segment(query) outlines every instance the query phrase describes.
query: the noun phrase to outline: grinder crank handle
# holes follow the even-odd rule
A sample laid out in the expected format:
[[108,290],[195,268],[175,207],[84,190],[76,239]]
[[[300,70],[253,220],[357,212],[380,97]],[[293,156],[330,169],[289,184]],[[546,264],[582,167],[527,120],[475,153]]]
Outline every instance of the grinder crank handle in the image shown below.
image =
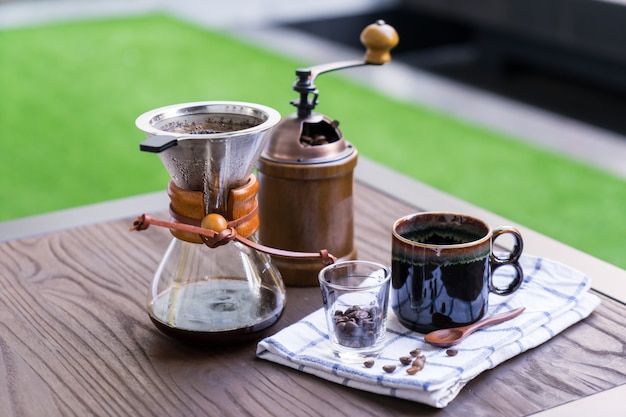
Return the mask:
[[391,56],[390,51],[399,43],[399,38],[395,29],[381,20],[369,25],[361,32],[360,39],[362,44],[366,47],[366,51],[363,60],[341,61],[332,63],[322,64],[306,68],[296,70],[299,79],[294,86],[313,86],[313,82],[319,74],[336,70],[358,66],[369,65],[381,65],[391,61]]
[[[366,52],[363,60],[342,61],[318,65],[307,68],[301,68],[296,70],[296,74],[297,78],[293,85],[293,90],[300,94],[299,100],[295,100],[290,103],[298,108],[298,117],[305,118],[309,116],[317,104],[318,91],[314,83],[317,76],[323,73],[348,68],[367,65],[383,65],[391,60],[390,50],[398,44],[399,38],[395,29],[381,20],[376,21],[378,22],[369,25],[361,32],[360,39],[362,43],[366,48]],[[308,98],[311,93],[312,97]]]

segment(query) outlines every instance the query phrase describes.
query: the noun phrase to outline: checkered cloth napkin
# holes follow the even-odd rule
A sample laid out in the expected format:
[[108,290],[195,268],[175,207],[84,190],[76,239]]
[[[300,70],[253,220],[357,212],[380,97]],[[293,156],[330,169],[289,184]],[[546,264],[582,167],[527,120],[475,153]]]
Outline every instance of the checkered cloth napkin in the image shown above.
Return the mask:
[[[519,260],[525,275],[523,286],[512,295],[504,297],[490,294],[488,315],[524,306],[526,310],[519,316],[509,321],[477,331],[455,347],[458,352],[456,356],[447,356],[445,348],[437,348],[425,343],[422,334],[411,331],[402,326],[393,312],[389,312],[385,347],[371,369],[360,363],[353,364],[345,363],[334,357],[331,350],[323,309],[318,310],[274,335],[259,342],[256,354],[260,358],[278,363],[342,385],[375,393],[415,401],[439,408],[443,408],[456,397],[465,384],[485,370],[493,368],[506,360],[543,343],[573,324],[587,317],[599,304],[600,300],[594,295],[589,293],[590,281],[584,274],[565,265],[546,259],[525,255]],[[407,374],[404,366],[400,364],[399,357],[406,356],[415,348],[420,348],[426,357],[426,364],[423,370],[414,375]],[[397,365],[393,373],[385,373],[381,367],[387,364]],[[498,268],[496,274],[506,274],[505,268]]]

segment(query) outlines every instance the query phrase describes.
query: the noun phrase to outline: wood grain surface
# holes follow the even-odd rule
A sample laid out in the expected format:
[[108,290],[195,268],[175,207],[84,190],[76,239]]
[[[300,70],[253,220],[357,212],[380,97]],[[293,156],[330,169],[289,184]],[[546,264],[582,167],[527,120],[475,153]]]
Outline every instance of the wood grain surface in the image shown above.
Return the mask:
[[[474,379],[448,407],[440,411],[420,404],[354,390],[255,357],[256,342],[225,348],[200,348],[183,345],[161,334],[152,326],[145,309],[147,288],[170,239],[169,232],[156,227],[140,233],[128,233],[132,218],[0,244],[0,414],[4,416],[319,416],[351,415],[361,417],[382,415],[523,416],[626,383],[626,306],[603,296],[601,305],[589,318],[565,331],[546,344],[510,360]],[[418,211],[357,183],[355,190],[355,232],[359,258],[390,263],[390,226],[397,217]],[[322,306],[318,288],[288,288],[287,310],[270,332],[275,332]]]

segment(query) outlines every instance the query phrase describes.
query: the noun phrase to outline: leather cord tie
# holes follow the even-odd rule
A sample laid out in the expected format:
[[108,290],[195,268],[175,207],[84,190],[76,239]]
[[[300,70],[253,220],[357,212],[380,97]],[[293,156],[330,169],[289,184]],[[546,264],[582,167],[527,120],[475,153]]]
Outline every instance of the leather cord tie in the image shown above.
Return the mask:
[[322,249],[319,253],[299,252],[283,250],[269,247],[250,240],[238,234],[235,227],[230,226],[220,232],[205,228],[188,224],[171,222],[155,219],[146,214],[142,214],[133,223],[129,231],[140,231],[145,230],[151,225],[167,228],[171,230],[175,230],[199,235],[202,241],[209,247],[214,248],[228,243],[234,240],[254,249],[268,254],[274,256],[290,258],[309,259],[319,258],[324,265],[329,265],[336,262],[336,257],[329,253],[326,249]]

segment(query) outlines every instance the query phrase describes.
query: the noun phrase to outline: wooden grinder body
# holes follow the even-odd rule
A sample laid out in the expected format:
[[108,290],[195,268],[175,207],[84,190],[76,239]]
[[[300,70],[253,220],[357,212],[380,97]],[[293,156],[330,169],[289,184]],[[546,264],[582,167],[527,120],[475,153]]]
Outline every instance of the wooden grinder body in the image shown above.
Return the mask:
[[[350,152],[343,152],[338,159],[315,163],[287,163],[261,157],[258,164],[259,190],[259,216],[260,220],[259,239],[263,245],[294,251],[315,252],[326,249],[340,260],[356,259],[356,250],[354,246],[353,172],[357,162],[358,151],[349,144],[345,144]],[[318,275],[323,266],[318,260],[305,260],[273,257],[272,261],[278,268],[286,286],[319,286]]]

